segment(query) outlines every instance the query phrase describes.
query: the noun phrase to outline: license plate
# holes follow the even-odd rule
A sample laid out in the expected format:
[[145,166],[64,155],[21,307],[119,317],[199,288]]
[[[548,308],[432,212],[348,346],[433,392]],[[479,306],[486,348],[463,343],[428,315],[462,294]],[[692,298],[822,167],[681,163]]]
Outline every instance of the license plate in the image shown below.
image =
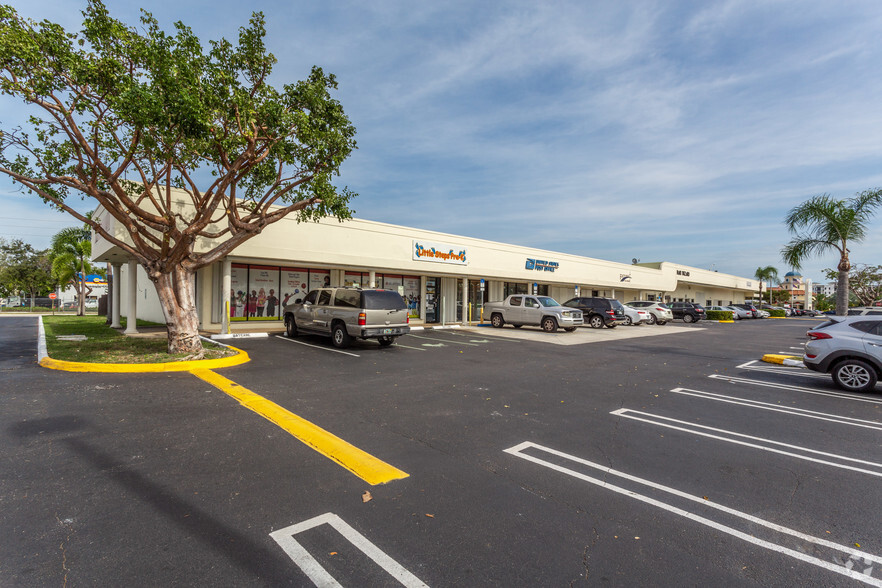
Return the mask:
[[396,329],[387,328],[383,330],[383,334],[385,335],[390,334],[394,334],[395,330]]

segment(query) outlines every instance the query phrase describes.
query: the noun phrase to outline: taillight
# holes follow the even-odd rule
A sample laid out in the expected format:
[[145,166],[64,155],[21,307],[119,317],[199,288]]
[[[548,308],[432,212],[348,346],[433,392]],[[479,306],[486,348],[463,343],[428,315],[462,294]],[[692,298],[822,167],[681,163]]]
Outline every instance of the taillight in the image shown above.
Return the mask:
[[359,313],[358,318],[358,326],[365,326],[366,324],[366,313]]
[[819,332],[815,332],[809,331],[811,332],[807,332],[807,336],[812,340],[827,339],[832,339],[833,337],[827,333]]
[[813,359],[817,357],[817,355],[815,354],[808,354],[808,353],[804,355],[809,359]]
[[605,312],[611,316],[615,316],[615,311],[613,310],[609,310]]
[[410,315],[406,316],[406,324],[410,325],[409,324],[409,316]]

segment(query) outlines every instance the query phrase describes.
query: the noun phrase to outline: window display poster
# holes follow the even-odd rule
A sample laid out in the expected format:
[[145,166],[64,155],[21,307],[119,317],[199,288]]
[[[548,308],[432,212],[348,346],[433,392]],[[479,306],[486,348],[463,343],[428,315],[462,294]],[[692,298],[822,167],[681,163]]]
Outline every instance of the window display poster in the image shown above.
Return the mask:
[[384,289],[391,290],[398,292],[403,295],[403,291],[401,288],[403,285],[403,281],[401,276],[384,276]]
[[248,266],[239,264],[232,264],[231,271],[230,315],[231,320],[241,321],[246,320],[245,312],[247,305],[247,288]]
[[310,271],[309,274],[310,279],[309,284],[309,290],[311,290],[322,287],[330,287],[330,271]]
[[404,293],[404,297],[408,307],[408,313],[410,318],[419,318],[420,312],[420,277],[415,277],[405,276],[403,279]]
[[277,291],[279,284],[279,268],[253,265],[250,268],[250,279],[248,299],[246,309],[249,320],[274,320],[278,319],[279,302]]
[[346,272],[344,279],[344,285],[351,287],[361,287],[363,288],[368,286],[362,281],[362,273],[354,273]]
[[281,277],[281,306],[283,307],[288,304],[300,303],[308,292],[308,270],[282,268]]

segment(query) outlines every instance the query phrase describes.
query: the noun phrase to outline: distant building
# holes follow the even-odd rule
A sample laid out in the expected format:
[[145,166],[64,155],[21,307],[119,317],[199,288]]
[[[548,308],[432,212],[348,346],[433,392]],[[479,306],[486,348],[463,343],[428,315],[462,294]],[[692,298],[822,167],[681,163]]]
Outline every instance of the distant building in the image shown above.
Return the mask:
[[806,292],[812,292],[812,280],[803,277],[799,272],[793,271],[789,271],[785,276],[783,281],[778,288],[773,288],[773,290],[780,290],[790,295],[788,301],[785,297],[784,304],[794,308],[811,309],[813,306],[813,300],[811,295],[806,296]]
[[822,295],[830,297],[834,296],[836,292],[837,288],[837,282],[830,282],[826,284],[814,284],[812,288],[813,294],[818,295]]

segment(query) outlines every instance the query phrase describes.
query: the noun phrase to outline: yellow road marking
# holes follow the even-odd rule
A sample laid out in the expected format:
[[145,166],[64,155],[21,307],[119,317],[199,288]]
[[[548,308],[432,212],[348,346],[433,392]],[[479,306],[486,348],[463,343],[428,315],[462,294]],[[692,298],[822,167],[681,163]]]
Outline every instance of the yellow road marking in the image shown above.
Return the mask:
[[250,361],[248,354],[242,350],[229,346],[233,350],[237,351],[237,355],[216,359],[155,363],[133,364],[98,363],[88,363],[59,360],[48,357],[43,357],[38,364],[45,368],[73,372],[122,373],[153,373],[191,371],[195,369],[215,369],[239,365]]
[[383,484],[398,479],[406,478],[410,475],[361,450],[327,431],[255,393],[216,373],[206,369],[191,370],[193,374],[237,400],[244,406],[277,425],[305,444],[339,464],[371,485]]
[[785,359],[802,360],[802,356],[789,355],[773,354],[765,354],[762,358],[763,362],[779,364],[783,364]]

